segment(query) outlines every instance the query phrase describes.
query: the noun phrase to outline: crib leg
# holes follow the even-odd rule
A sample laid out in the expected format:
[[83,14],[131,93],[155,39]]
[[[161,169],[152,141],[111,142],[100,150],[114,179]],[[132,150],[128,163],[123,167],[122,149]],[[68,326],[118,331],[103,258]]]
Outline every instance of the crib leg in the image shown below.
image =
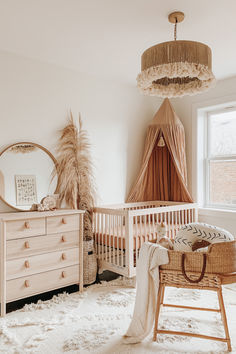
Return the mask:
[[228,327],[226,314],[225,309],[222,293],[222,288],[221,288],[217,291],[219,302],[221,313],[222,320],[224,327],[227,342],[228,350],[228,351],[232,351],[231,342]]
[[160,307],[163,302],[164,294],[164,286],[161,282],[159,285],[159,288],[157,298],[156,310],[155,317],[154,332],[153,337],[153,341],[156,341],[157,338],[158,322],[160,311]]

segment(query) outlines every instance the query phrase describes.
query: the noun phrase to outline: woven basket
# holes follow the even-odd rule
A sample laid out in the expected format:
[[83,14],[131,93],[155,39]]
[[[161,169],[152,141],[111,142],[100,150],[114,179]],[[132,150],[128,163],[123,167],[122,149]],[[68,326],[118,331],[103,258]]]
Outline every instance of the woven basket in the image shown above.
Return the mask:
[[181,271],[161,270],[160,273],[160,282],[166,285],[167,286],[171,286],[189,288],[199,288],[203,287],[214,288],[220,288],[222,282],[220,276],[216,274],[210,273],[205,273],[202,279],[200,281],[199,278],[200,273],[192,272],[187,272],[188,279],[186,279]]
[[[236,239],[235,241],[219,243],[210,245],[207,253],[206,251],[206,266],[205,273],[223,274],[232,273],[236,272]],[[203,252],[184,252],[168,250],[169,258],[169,263],[160,267],[163,270],[171,270],[182,271],[182,264],[183,260],[182,255],[185,254],[184,264],[186,272],[196,272],[201,273],[203,268]]]
[[83,280],[85,285],[91,284],[95,282],[96,281],[97,269],[97,258],[94,245],[94,240],[84,240],[83,243]]

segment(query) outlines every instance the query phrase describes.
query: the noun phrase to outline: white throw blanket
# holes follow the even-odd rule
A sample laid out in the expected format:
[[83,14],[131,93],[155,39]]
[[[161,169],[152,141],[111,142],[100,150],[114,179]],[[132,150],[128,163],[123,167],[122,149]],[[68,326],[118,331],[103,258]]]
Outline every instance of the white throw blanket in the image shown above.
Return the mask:
[[124,339],[124,343],[136,343],[140,342],[149,334],[152,329],[155,315],[156,306],[158,289],[159,289],[159,265],[166,264],[169,262],[168,254],[168,250],[157,244],[149,243],[147,242],[142,245],[137,266],[136,275],[136,286],[137,290],[134,311],[132,320]]

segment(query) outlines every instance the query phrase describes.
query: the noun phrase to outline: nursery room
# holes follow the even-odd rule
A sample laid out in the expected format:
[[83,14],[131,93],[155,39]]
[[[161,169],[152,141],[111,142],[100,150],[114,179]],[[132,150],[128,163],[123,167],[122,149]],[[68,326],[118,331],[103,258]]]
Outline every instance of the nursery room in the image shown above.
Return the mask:
[[0,0],[0,88],[1,92],[0,117],[0,354],[76,354],[219,353],[236,352],[236,96],[235,1],[141,0]]

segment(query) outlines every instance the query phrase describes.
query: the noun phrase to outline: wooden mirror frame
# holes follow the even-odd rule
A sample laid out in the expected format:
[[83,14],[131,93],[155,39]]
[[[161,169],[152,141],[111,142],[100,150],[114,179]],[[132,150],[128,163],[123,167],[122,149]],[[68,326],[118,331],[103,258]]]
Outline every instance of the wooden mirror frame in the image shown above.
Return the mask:
[[[36,143],[21,141],[23,142],[18,142],[11,144],[6,147],[1,151],[0,152],[0,159],[4,152],[5,152],[9,149],[17,145],[23,144],[26,145],[32,145],[44,151],[52,160],[56,169],[57,163],[57,161],[51,152],[41,145]],[[26,210],[20,209],[10,204],[3,198],[1,194],[0,195],[0,200],[9,207],[17,211],[22,211],[22,212],[26,211],[29,212],[33,210]],[[54,193],[58,192],[57,191],[58,183],[57,181],[57,185]]]

